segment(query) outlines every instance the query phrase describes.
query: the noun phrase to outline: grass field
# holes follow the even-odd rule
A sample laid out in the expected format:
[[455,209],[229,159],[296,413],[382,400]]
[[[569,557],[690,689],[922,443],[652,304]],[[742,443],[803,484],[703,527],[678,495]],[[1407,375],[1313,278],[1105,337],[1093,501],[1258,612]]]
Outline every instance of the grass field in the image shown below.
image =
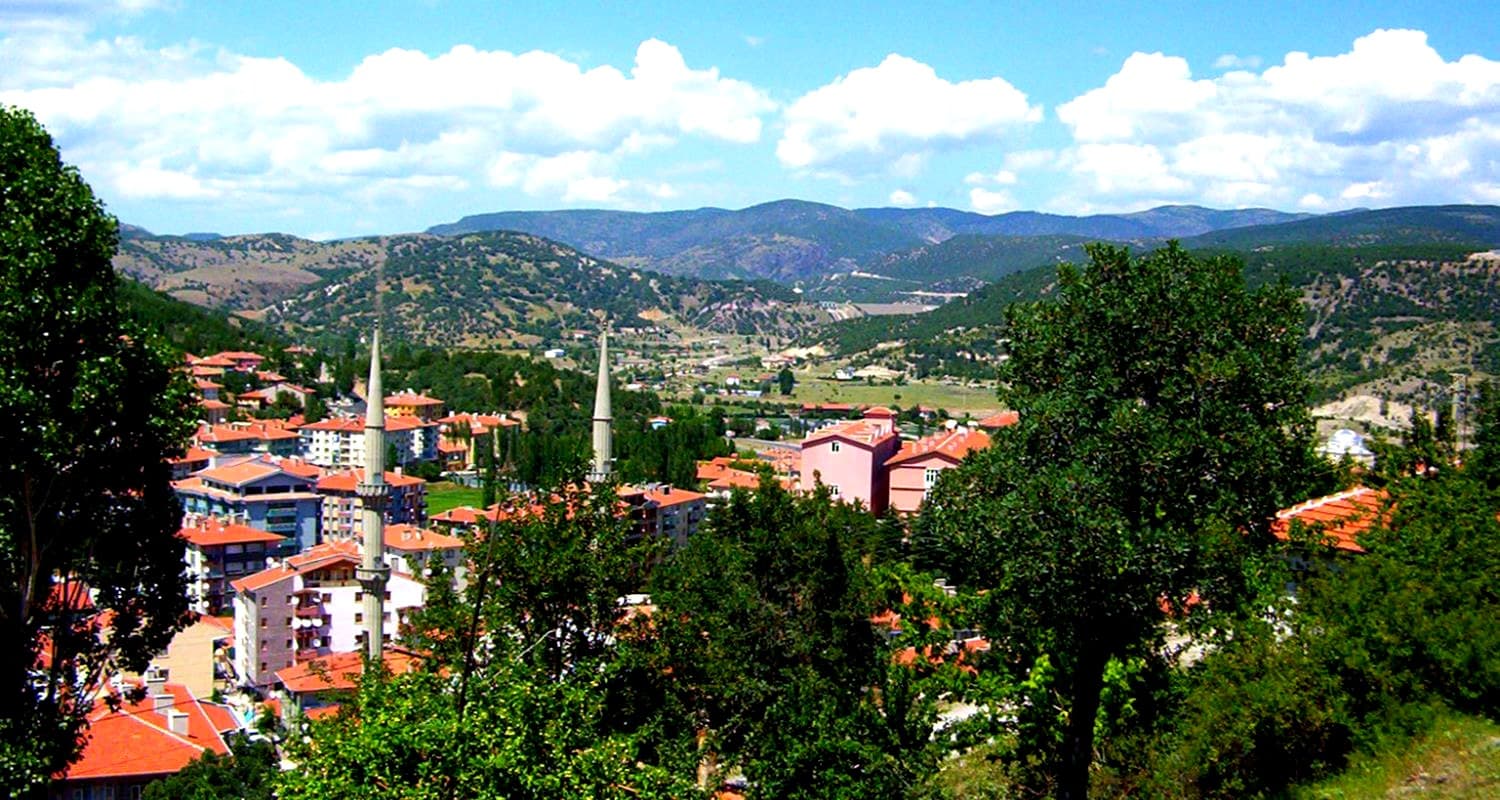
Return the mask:
[[427,484],[427,512],[429,516],[439,514],[458,506],[480,506],[483,496],[483,489],[462,486],[448,481],[438,481]]
[[992,412],[1000,409],[993,386],[958,386],[925,381],[910,382],[904,385],[866,385],[862,383],[812,379],[798,383],[791,398],[798,403],[838,403],[884,405],[897,405],[906,408],[916,405],[946,409],[952,412]]
[[1361,800],[1365,798],[1408,797],[1441,798],[1500,798],[1500,724],[1481,718],[1447,713],[1439,717],[1432,729],[1403,747],[1355,760],[1342,774],[1294,791],[1293,796],[1302,800]]

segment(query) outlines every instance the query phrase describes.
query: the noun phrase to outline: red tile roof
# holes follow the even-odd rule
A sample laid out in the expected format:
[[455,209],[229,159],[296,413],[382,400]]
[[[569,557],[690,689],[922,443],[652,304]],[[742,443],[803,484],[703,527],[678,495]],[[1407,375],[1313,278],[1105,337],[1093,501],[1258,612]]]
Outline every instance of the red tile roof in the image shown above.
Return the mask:
[[802,443],[804,449],[810,445],[834,438],[843,439],[862,446],[871,447],[889,438],[897,435],[894,431],[886,429],[882,433],[882,427],[866,419],[839,422],[809,434]]
[[652,487],[636,487],[622,486],[619,493],[622,498],[628,495],[639,495],[648,501],[655,502],[658,506],[665,507],[703,500],[704,494],[680,488],[656,486]]
[[[358,679],[362,674],[364,657],[362,652],[335,653],[311,660],[275,672],[277,679],[288,692],[296,694],[311,693],[333,690],[349,690],[355,688]],[[421,658],[416,653],[399,647],[389,646],[383,650],[383,662],[387,670],[393,674],[401,674],[414,671],[420,666]]]
[[388,549],[406,551],[429,551],[437,549],[462,548],[465,542],[457,537],[435,531],[422,529],[410,524],[392,524],[384,527],[384,543]]
[[863,411],[863,416],[867,418],[876,418],[893,419],[897,416],[895,411],[886,407],[873,407]]
[[1019,412],[1014,410],[1002,411],[978,421],[976,425],[981,428],[994,430],[1016,424],[1019,420]]
[[[321,492],[354,492],[358,483],[365,478],[365,470],[361,468],[326,474],[317,480],[317,490]],[[395,487],[405,487],[426,484],[425,480],[412,476],[389,471],[383,473],[386,484]]]
[[255,591],[275,584],[299,574],[305,573],[346,561],[357,566],[361,562],[358,546],[354,541],[334,541],[320,544],[289,558],[281,564],[232,582],[232,586],[238,591]]
[[442,405],[444,401],[416,393],[402,392],[393,395],[387,396],[385,401],[387,406],[404,407],[433,406]]
[[[313,423],[301,425],[301,430],[325,431],[333,431],[349,433],[363,432],[365,425],[364,419],[349,417],[344,418],[332,418]],[[410,416],[388,416],[385,421],[386,431],[401,431],[424,427],[434,424]]]
[[991,442],[989,435],[981,431],[973,431],[962,428],[958,428],[950,431],[945,431],[914,441],[904,442],[899,452],[886,461],[887,467],[931,456],[937,456],[956,463],[973,451],[987,448]]
[[168,463],[175,464],[190,464],[194,463],[205,462],[219,455],[217,451],[196,446],[189,446],[183,456],[168,459]]
[[222,755],[229,751],[220,735],[219,725],[184,686],[168,683],[162,688],[171,698],[170,710],[186,714],[187,732],[183,734],[172,732],[165,708],[157,712],[154,699],[149,696],[137,703],[123,703],[114,712],[101,700],[89,717],[82,753],[77,761],[55,777],[64,780],[104,780],[176,773],[207,750]]
[[1387,521],[1389,513],[1389,493],[1383,489],[1377,490],[1362,486],[1309,501],[1278,512],[1272,528],[1273,535],[1283,541],[1289,540],[1292,523],[1299,523],[1312,529],[1322,537],[1324,542],[1339,550],[1356,553],[1366,552],[1356,539],[1380,522]]
[[233,544],[264,543],[281,543],[285,538],[277,534],[256,529],[244,524],[224,521],[209,516],[186,520],[178,533],[179,537],[198,547],[221,546]]

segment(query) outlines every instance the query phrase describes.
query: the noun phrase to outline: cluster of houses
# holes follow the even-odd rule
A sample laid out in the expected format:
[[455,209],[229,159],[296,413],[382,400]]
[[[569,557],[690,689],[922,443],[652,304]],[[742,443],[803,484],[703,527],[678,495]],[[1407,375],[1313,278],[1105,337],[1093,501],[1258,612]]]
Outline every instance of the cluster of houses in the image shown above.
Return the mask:
[[[385,476],[380,518],[381,557],[387,570],[381,619],[365,619],[367,583],[360,579],[362,488],[366,488],[367,423],[355,418],[215,421],[215,369],[257,374],[259,403],[303,390],[259,369],[263,359],[255,353],[225,352],[188,363],[201,391],[204,418],[185,456],[173,461],[174,488],[185,510],[180,530],[190,605],[196,617],[141,676],[118,676],[97,690],[121,700],[96,706],[81,759],[59,777],[57,797],[132,797],[149,781],[178,770],[204,752],[225,753],[228,733],[247,730],[266,707],[287,719],[328,713],[362,668],[359,650],[378,629],[388,670],[409,670],[421,656],[401,646],[403,624],[425,602],[425,576],[439,563],[461,588],[468,574],[464,535],[517,512],[513,509],[460,507],[428,516],[425,481],[406,472],[406,464],[437,461],[448,470],[474,469],[484,447],[496,447],[497,433],[521,423],[507,414],[447,413],[443,401],[410,391],[385,396],[385,446],[399,455]],[[903,439],[893,410],[875,406],[853,419],[828,420],[797,444],[780,444],[751,459],[724,457],[698,463],[702,492],[659,484],[617,487],[621,510],[640,534],[686,543],[706,517],[708,504],[771,479],[789,490],[825,493],[836,501],[858,503],[874,514],[910,515],[919,509],[940,477],[1019,420],[1014,412],[999,413],[968,427],[950,423],[931,435]],[[1328,525],[1339,547],[1357,553],[1356,536],[1380,497],[1358,490],[1286,510],[1276,528],[1284,537],[1295,523]],[[603,355],[594,417],[595,457],[591,480],[608,480],[611,468],[609,381]],[[210,702],[207,698],[230,686],[262,699],[262,704]],[[958,655],[986,645],[971,635],[957,646]]]

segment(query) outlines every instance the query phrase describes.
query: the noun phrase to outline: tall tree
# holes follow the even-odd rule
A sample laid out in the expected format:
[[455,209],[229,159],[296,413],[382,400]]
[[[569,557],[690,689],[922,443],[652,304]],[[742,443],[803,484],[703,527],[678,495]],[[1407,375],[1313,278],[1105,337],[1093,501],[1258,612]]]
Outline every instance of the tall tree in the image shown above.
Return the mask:
[[1061,267],[1055,299],[1009,308],[1010,358],[1004,363],[1001,401],[1020,412],[1020,422],[940,482],[914,535],[953,579],[990,589],[989,633],[1020,672],[1045,655],[1054,667],[1063,714],[1029,744],[1039,755],[1058,796],[1086,798],[1105,669],[1111,660],[1157,653],[1165,602],[1181,613],[1184,599],[1195,592],[1216,610],[1231,610],[1242,593],[1242,563],[1248,549],[1269,540],[1268,521],[1300,489],[1312,461],[1306,382],[1298,364],[1301,312],[1296,296],[1283,286],[1246,289],[1238,260],[1194,258],[1174,244],[1141,258],[1108,246],[1091,246],[1086,268]]
[[141,668],[178,628],[186,609],[178,528],[181,510],[171,489],[166,458],[179,450],[190,428],[190,389],[165,354],[122,317],[112,263],[118,229],[74,168],[64,165],[48,134],[28,112],[0,106],[0,455],[0,741],[0,783],[14,796],[33,792],[77,753],[86,688],[116,666]]

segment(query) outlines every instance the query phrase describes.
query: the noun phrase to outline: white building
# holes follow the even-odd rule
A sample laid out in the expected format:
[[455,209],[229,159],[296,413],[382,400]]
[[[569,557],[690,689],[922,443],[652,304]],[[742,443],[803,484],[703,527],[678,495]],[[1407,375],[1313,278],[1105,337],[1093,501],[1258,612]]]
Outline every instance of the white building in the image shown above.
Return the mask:
[[[359,546],[351,541],[324,543],[267,569],[234,582],[234,665],[239,683],[262,688],[275,682],[275,672],[319,656],[361,649],[364,635],[363,593],[354,573],[360,562]],[[406,614],[424,603],[424,586],[408,575],[393,572],[387,585],[383,632],[386,641],[395,639]]]
[[[361,469],[365,468],[364,421],[356,418],[337,418],[304,425],[299,430],[303,456],[310,463],[326,468],[349,469]],[[413,416],[391,416],[386,420],[385,433],[386,442],[395,449],[397,461],[393,466],[425,461],[432,461],[438,459],[439,425],[434,422],[427,422]]]

